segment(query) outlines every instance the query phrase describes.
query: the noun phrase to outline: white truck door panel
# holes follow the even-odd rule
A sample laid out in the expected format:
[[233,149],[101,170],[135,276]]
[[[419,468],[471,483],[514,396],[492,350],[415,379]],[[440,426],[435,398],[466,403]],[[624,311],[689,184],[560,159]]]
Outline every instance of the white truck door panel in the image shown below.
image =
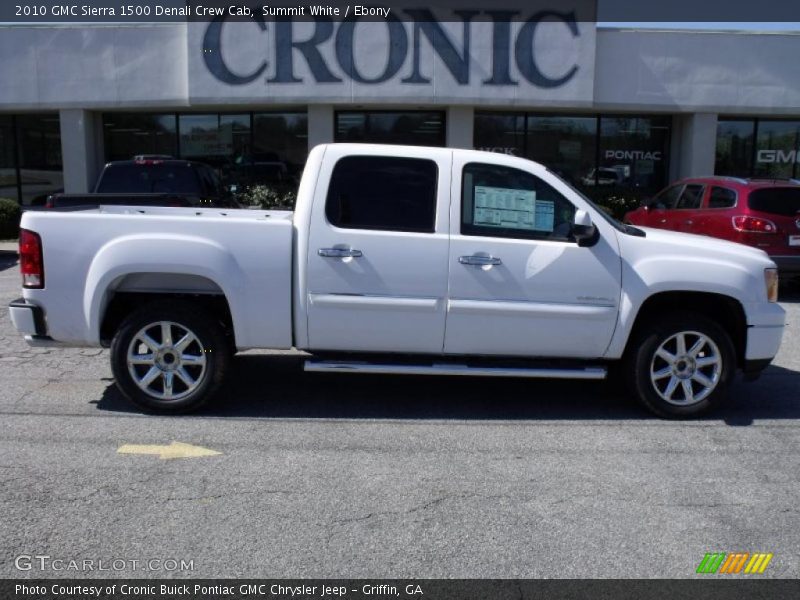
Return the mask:
[[442,353],[446,310],[451,151],[366,147],[364,156],[346,155],[334,145],[327,150],[315,192],[310,227],[307,270],[309,349],[317,350]]
[[[509,355],[589,358],[602,356],[610,342],[616,322],[620,293],[621,267],[614,236],[601,236],[593,247],[580,247],[570,239],[569,229],[574,215],[575,206],[544,180],[545,174],[534,175],[510,167],[472,163],[462,174],[465,164],[457,159],[454,164],[451,214],[450,273],[449,303],[446,329],[445,352],[451,354]],[[462,198],[462,179],[467,192]],[[462,201],[465,212],[462,224]]]

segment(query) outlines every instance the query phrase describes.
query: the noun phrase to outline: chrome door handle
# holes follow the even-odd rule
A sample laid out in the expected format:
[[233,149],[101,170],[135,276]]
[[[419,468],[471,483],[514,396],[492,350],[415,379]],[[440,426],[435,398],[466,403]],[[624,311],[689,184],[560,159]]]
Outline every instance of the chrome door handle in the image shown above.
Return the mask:
[[501,259],[491,256],[472,255],[468,256],[460,256],[457,261],[461,264],[475,266],[484,266],[501,265],[502,263]]
[[318,255],[322,257],[337,258],[350,258],[348,257],[356,258],[364,256],[360,250],[348,248],[320,248],[318,251]]

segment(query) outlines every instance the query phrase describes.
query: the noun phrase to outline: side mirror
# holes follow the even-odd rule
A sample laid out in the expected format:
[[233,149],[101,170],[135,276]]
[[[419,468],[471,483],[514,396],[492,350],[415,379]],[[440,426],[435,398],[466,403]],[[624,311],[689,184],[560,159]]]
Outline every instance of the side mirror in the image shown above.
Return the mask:
[[574,218],[574,222],[571,233],[577,242],[579,247],[588,247],[594,245],[599,237],[596,226],[594,225],[588,212],[581,210],[576,210]]

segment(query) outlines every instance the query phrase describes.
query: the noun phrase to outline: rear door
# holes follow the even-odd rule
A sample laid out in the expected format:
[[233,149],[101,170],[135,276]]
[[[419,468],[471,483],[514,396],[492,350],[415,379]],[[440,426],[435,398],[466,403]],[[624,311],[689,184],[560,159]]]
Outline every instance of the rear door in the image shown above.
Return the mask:
[[736,190],[720,185],[712,185],[707,195],[703,205],[697,216],[693,233],[725,239],[732,239],[734,232],[732,225],[732,210],[737,204],[738,197]]
[[309,347],[313,350],[426,353],[442,353],[446,308],[451,151],[408,148],[404,150],[371,148],[362,155],[352,155],[353,149],[331,146],[327,150],[316,188],[311,218],[307,270]]

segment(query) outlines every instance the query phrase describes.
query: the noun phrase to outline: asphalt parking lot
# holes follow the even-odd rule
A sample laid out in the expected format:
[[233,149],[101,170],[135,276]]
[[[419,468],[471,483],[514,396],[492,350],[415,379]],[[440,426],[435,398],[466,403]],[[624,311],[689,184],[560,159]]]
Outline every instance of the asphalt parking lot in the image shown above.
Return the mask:
[[[252,353],[239,357],[218,403],[196,416],[165,418],[142,415],[127,405],[113,385],[105,350],[30,349],[12,329],[5,306],[20,294],[15,257],[0,254],[0,557],[3,577],[449,577],[691,577],[706,552],[771,552],[775,556],[762,577],[800,577],[800,393],[800,292],[783,294],[790,324],[778,359],[757,383],[736,382],[730,403],[708,419],[686,423],[657,420],[604,383],[303,374],[297,354]],[[19,571],[19,556],[44,555],[64,561],[126,561],[123,569],[86,573],[48,568]],[[163,460],[154,455],[117,453],[122,445],[168,445],[175,441],[219,451],[215,456]],[[166,569],[163,560],[191,561],[191,569]]]

